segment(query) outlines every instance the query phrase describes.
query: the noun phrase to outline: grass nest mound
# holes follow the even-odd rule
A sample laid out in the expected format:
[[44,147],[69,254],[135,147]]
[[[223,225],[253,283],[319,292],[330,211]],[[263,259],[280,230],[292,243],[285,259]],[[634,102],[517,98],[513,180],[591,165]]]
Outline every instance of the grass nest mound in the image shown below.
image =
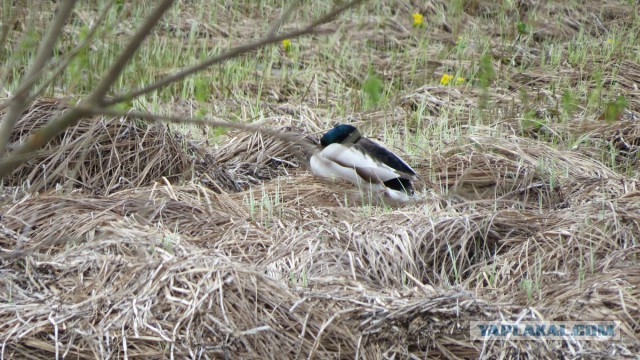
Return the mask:
[[279,121],[275,119],[274,129],[290,136],[296,134],[300,135],[300,144],[291,143],[267,134],[262,133],[232,132],[227,141],[209,152],[202,152],[202,160],[198,169],[198,174],[201,182],[216,192],[240,192],[277,177],[290,175],[290,171],[307,167],[308,160],[311,155],[310,151],[319,141],[310,135],[305,136],[300,130],[290,126],[277,126]]
[[[189,134],[195,128],[179,126],[184,135],[134,119],[97,117],[83,121],[63,134],[14,174],[0,191],[0,358],[199,358],[421,359],[426,358],[637,358],[640,351],[640,186],[638,175],[640,71],[635,54],[638,7],[617,3],[470,0],[456,7],[443,0],[368,3],[321,27],[314,37],[293,39],[289,51],[281,43],[206,70],[143,100],[159,112],[187,116],[204,113],[208,118],[261,126],[261,132],[215,131],[216,148],[204,146],[203,137]],[[146,41],[128,70],[117,92],[169,75],[174,67],[256,39],[284,12],[277,6],[240,2],[183,1]],[[286,141],[307,134],[310,149],[318,149],[317,137],[337,122],[351,123],[407,160],[422,178],[414,186],[426,201],[397,207],[375,205],[351,184],[323,181],[303,170],[308,155]],[[609,340],[532,338],[524,341],[500,338],[472,340],[469,323],[501,321],[618,321],[620,338]],[[120,46],[147,13],[149,2],[127,2],[110,24],[128,23],[126,30],[117,25],[87,53],[97,75]],[[25,112],[11,142],[18,143],[32,130],[66,110],[61,101],[42,99]],[[328,10],[328,4],[302,2],[281,29],[302,28],[308,19]],[[99,8],[90,4],[75,11],[69,34],[81,35]],[[54,94],[74,88],[78,97],[93,90],[75,78],[56,80]],[[31,0],[23,18],[51,19],[52,10]],[[69,52],[76,36],[60,42],[61,55]],[[424,15],[423,26],[412,27],[413,13]],[[629,102],[623,112],[618,108],[620,95]],[[445,73],[453,77],[447,85],[439,83]],[[10,80],[6,93],[20,85]]]
[[[119,190],[144,186],[163,178],[172,181],[179,179],[190,168],[191,160],[180,138],[172,133],[165,125],[151,124],[131,118],[102,117],[86,118],[57,136],[33,158],[16,169],[10,177],[5,181],[5,185],[16,186],[29,186],[31,191],[45,191],[61,187],[81,188],[92,194],[109,194]],[[31,107],[26,110],[14,129],[11,139],[11,143],[20,143],[33,131],[43,126],[50,120],[64,112],[67,107],[63,101],[51,99],[38,99]]]
[[[168,184],[121,191],[111,195],[75,198],[67,195],[25,196],[12,205],[4,205],[0,244],[3,264],[0,287],[11,290],[0,292],[0,341],[6,344],[2,354],[9,357],[50,358],[57,355],[84,358],[105,358],[125,354],[129,357],[224,357],[271,358],[275,346],[283,358],[317,357],[378,358],[425,356],[456,358],[515,355],[572,357],[582,353],[597,356],[629,355],[638,350],[638,272],[628,266],[639,253],[634,237],[640,230],[640,218],[634,192],[613,201],[608,212],[602,215],[602,204],[586,203],[575,216],[574,209],[563,209],[542,214],[538,212],[480,208],[462,213],[448,207],[430,215],[404,208],[371,214],[361,207],[310,206],[292,196],[310,183],[289,184],[272,220],[251,214],[252,205],[241,200],[243,193],[219,194],[197,183],[175,187]],[[588,345],[568,339],[554,342],[493,340],[486,342],[468,341],[469,322],[490,319],[541,321],[579,320],[584,319],[620,319],[625,341],[613,349],[607,341]],[[278,189],[272,184],[260,192],[272,196]],[[611,238],[598,229],[618,229]],[[524,288],[528,280],[540,287]],[[315,192],[327,191],[318,183]]]

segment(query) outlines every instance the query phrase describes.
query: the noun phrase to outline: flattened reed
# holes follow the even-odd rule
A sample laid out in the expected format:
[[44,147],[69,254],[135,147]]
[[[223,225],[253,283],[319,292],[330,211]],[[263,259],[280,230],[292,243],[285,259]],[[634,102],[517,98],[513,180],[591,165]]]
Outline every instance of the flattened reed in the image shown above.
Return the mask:
[[[399,208],[376,207],[347,184],[320,181],[301,169],[295,156],[267,137],[239,136],[213,153],[199,148],[201,159],[221,159],[209,162],[210,168],[229,169],[232,164],[261,164],[275,172],[264,178],[251,180],[248,189],[218,187],[201,180],[172,184],[168,181],[113,192],[108,195],[83,195],[81,190],[36,195],[7,189],[0,238],[2,270],[0,301],[0,341],[5,344],[3,356],[49,358],[58,354],[86,358],[118,356],[143,357],[271,357],[276,347],[282,357],[361,357],[368,358],[426,356],[457,358],[488,356],[630,356],[640,350],[640,305],[637,292],[640,274],[633,270],[640,250],[640,213],[637,184],[578,151],[554,149],[539,140],[510,135],[497,140],[480,127],[460,145],[447,147],[437,154],[432,168],[419,167],[434,174],[436,189],[450,190],[450,194],[426,193],[424,202]],[[616,342],[490,340],[469,342],[469,322],[499,319],[515,321],[620,320],[623,340]],[[228,171],[221,180],[240,185],[247,175]],[[245,149],[258,145],[261,158]]]
[[[640,308],[636,289],[640,274],[628,270],[638,253],[637,235],[640,231],[640,211],[632,193],[604,204],[595,201],[576,208],[543,213],[527,210],[493,210],[488,206],[436,209],[425,214],[408,208],[383,211],[365,207],[319,206],[306,203],[303,191],[310,183],[290,183],[282,193],[282,207],[277,217],[251,217],[251,205],[245,201],[247,193],[218,194],[197,184],[175,187],[168,185],[119,192],[107,197],[29,196],[12,206],[5,206],[2,238],[3,264],[2,287],[12,290],[1,294],[0,327],[6,356],[19,356],[35,349],[36,359],[63,353],[84,358],[114,356],[125,352],[128,356],[181,357],[197,352],[211,356],[270,357],[275,345],[283,357],[326,357],[338,353],[345,357],[409,356],[418,354],[448,357],[510,356],[519,352],[539,356],[613,353],[607,343],[581,344],[582,352],[568,342],[497,342],[467,342],[469,321],[501,319],[538,320],[619,319],[623,324],[623,342],[616,344],[617,355],[637,351]],[[269,185],[257,193],[273,197],[278,186]],[[532,291],[520,285],[528,280],[536,284]],[[320,183],[314,192],[332,192]]]
[[[379,206],[348,184],[319,181],[304,170],[305,154],[265,134],[229,132],[216,147],[204,147],[162,127],[129,119],[93,118],[67,131],[5,183],[0,201],[0,358],[367,358],[636,358],[640,350],[640,192],[637,179],[638,111],[638,65],[614,42],[600,47],[606,36],[628,27],[634,14],[628,5],[588,1],[580,7],[564,2],[515,1],[502,4],[481,0],[454,7],[444,0],[423,2],[369,2],[365,12],[335,22],[343,31],[328,42],[301,39],[290,54],[262,50],[259,66],[244,62],[203,74],[211,101],[180,99],[160,105],[182,114],[214,109],[222,119],[259,117],[259,124],[284,131],[298,131],[312,138],[337,121],[353,123],[396,149],[388,134],[405,145],[412,157],[406,157],[430,186],[423,202],[400,207]],[[255,17],[257,6],[235,2],[231,7],[209,2],[206,9],[189,3],[157,29],[161,42],[198,42],[198,51],[215,51],[241,39],[253,39],[263,28],[254,25],[279,16],[281,10],[264,5]],[[622,339],[613,341],[469,339],[469,321],[618,320],[622,326]],[[59,100],[39,100],[23,116],[12,142],[65,108]],[[608,96],[619,90],[630,100],[622,118],[611,123],[595,119],[606,99],[591,95],[599,87]],[[373,72],[383,81],[382,102],[367,108],[362,83]],[[485,90],[478,86],[478,61],[489,45],[496,77]],[[461,84],[438,85],[443,72],[467,77]],[[564,88],[571,90],[576,101],[574,112],[564,109]],[[421,12],[428,28],[411,28],[411,13]],[[208,84],[216,76],[240,83]],[[600,61],[607,50],[622,61]],[[220,23],[201,21],[215,11]],[[341,56],[318,56],[318,49]],[[311,10],[316,12],[319,2],[308,2]],[[513,25],[525,23],[524,34]]]
[[[15,170],[12,175],[5,181],[5,185],[27,186],[33,191],[45,191],[62,187],[81,188],[90,193],[105,195],[115,191],[147,185],[164,177],[171,181],[176,181],[190,168],[191,160],[186,150],[186,146],[163,125],[147,123],[133,119],[108,117],[96,117],[84,119],[58,136],[32,159]],[[49,120],[63,112],[67,107],[64,102],[58,99],[38,99],[23,115],[17,124],[11,139],[13,143],[21,141],[32,131],[41,127]]]

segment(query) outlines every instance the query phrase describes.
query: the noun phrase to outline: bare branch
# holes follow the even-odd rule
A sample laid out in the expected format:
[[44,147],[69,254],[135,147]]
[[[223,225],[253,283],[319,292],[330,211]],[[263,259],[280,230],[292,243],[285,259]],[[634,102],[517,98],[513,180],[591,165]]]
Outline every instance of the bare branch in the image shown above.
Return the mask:
[[174,0],[163,0],[145,20],[141,27],[139,28],[130,40],[126,47],[120,55],[115,61],[91,94],[88,100],[96,104],[103,106],[104,96],[118,78],[126,65],[130,60],[148,35],[172,4]]
[[268,32],[267,33],[266,38],[269,38],[274,36],[278,31],[282,25],[293,11],[299,4],[299,0],[293,0],[283,12],[282,14],[272,26]]
[[[39,47],[32,63],[24,78],[26,80],[31,79],[46,63],[50,57],[54,46],[61,32],[62,28],[69,18],[75,5],[76,0],[64,0],[58,9],[57,14],[50,27],[41,41]],[[11,135],[12,130],[20,116],[28,104],[26,101],[28,91],[23,91],[20,96],[14,96],[11,102],[11,105],[0,125],[0,156],[4,154]]]
[[304,28],[286,33],[261,39],[254,42],[233,48],[217,56],[208,59],[200,63],[177,72],[162,79],[148,86],[123,94],[117,95],[101,103],[102,106],[109,106],[120,102],[127,101],[138,96],[149,93],[186,77],[210,66],[224,61],[270,44],[287,39],[294,38],[313,33],[316,27],[329,21],[335,17],[363,0],[355,0],[336,8]]
[[290,145],[300,145],[308,151],[312,152],[316,147],[304,142],[305,136],[293,133],[288,133],[271,129],[256,125],[237,123],[230,122],[222,119],[198,118],[169,115],[163,115],[137,111],[123,111],[115,109],[105,108],[80,108],[83,113],[94,115],[105,115],[117,117],[139,118],[155,122],[167,122],[171,123],[201,125],[211,127],[220,127],[236,129],[251,132],[262,133],[286,142]]
[[[166,122],[170,123],[199,125],[211,127],[221,127],[265,134],[278,139],[287,143],[287,147],[297,145],[302,147],[305,151],[309,153],[313,152],[316,148],[305,140],[305,136],[293,133],[288,133],[258,126],[238,123],[229,122],[221,119],[193,118],[171,115],[162,115],[136,111],[127,111],[83,105],[78,106],[68,110],[62,117],[66,119],[79,118],[87,116],[104,115],[118,117],[137,118],[155,122]],[[8,167],[15,168],[21,163],[37,155],[37,150],[32,152],[17,154],[12,154],[0,160],[0,176],[4,177],[3,170]],[[40,148],[46,144],[40,141],[44,139],[46,134],[39,136],[36,134],[28,139],[29,147],[36,148]],[[307,161],[299,154],[295,154],[302,162]]]
[[[173,0],[164,0],[145,20],[143,24],[133,36],[125,49],[117,59],[100,82],[95,90],[85,99],[80,103],[87,107],[95,107],[102,102],[106,92],[117,79],[124,67],[139,47],[142,42],[173,2]],[[4,159],[0,163],[0,179],[6,176],[20,163],[11,158],[18,155],[22,155],[33,152],[42,147],[52,138],[77,122],[88,113],[82,111],[80,106],[70,109],[59,117],[51,120],[44,126],[33,133],[21,144]],[[8,130],[6,140],[3,149],[5,149],[12,129],[17,119],[24,108],[23,106],[16,116],[14,122]],[[14,104],[9,108],[8,115],[13,110]]]
[[[44,67],[39,70],[30,78],[23,81],[13,96],[23,96],[23,92],[28,92],[31,86],[47,71],[52,71],[48,78],[41,83],[36,89],[32,91],[26,101],[27,104],[31,103],[38,96],[65,70],[78,53],[89,46],[99,27],[104,22],[113,3],[107,3],[89,30],[84,40],[79,44],[65,54],[64,58],[57,62]],[[0,104],[0,111],[11,105],[11,98]]]
[[5,44],[8,39],[10,31],[11,13],[10,5],[9,1],[3,1],[0,7],[2,7],[2,11],[3,15],[1,19],[0,28],[0,55],[5,51]]
[[[0,161],[0,179],[9,175],[20,163],[13,158],[27,156],[45,145],[55,136],[76,123],[82,118],[94,113],[94,109],[99,108],[103,113],[107,113],[105,107],[157,89],[181,79],[206,67],[258,48],[287,38],[291,38],[314,32],[315,27],[329,21],[342,12],[363,0],[355,0],[333,10],[302,29],[267,39],[259,40],[253,43],[238,47],[202,63],[167,77],[148,87],[130,93],[105,100],[103,96],[117,78],[137,48],[164,11],[173,0],[165,0],[145,21],[143,26],[135,35],[127,47],[100,83],[95,91],[77,105],[58,117],[51,120],[44,126],[33,133],[27,139],[8,155]],[[244,125],[242,129],[258,132],[258,128]],[[155,18],[155,22],[149,20]],[[227,126],[231,127],[240,128],[235,126]]]

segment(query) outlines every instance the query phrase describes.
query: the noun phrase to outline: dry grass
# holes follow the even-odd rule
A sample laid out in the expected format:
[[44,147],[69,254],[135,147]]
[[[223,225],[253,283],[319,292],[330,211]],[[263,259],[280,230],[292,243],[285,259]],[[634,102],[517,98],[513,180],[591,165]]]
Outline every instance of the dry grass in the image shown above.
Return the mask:
[[[190,168],[190,159],[182,142],[163,125],[149,125],[142,122],[119,118],[94,118],[84,120],[55,139],[35,157],[16,170],[4,184],[11,186],[25,186],[31,191],[39,191],[54,190],[66,183],[69,187],[80,187],[94,194],[109,194],[115,191],[147,185],[163,177],[174,181]],[[16,126],[12,138],[13,142],[24,140],[29,132],[39,128],[66,108],[64,101],[53,99],[42,99],[35,102],[26,112]]]
[[[217,117],[233,120],[257,119],[262,126],[307,135],[308,145],[317,143],[317,134],[337,122],[352,122],[404,155],[425,180],[424,201],[402,207],[378,206],[347,184],[322,182],[306,171],[306,152],[263,134],[232,132],[197,138],[191,131],[147,124],[137,119],[90,118],[69,130],[5,181],[0,199],[0,358],[367,358],[634,358],[640,351],[640,190],[638,175],[638,64],[629,57],[617,62],[614,55],[579,63],[572,41],[578,37],[597,43],[623,26],[636,26],[637,7],[588,1],[580,8],[569,2],[514,1],[508,4],[480,0],[464,2],[458,13],[448,2],[380,2],[335,22],[344,28],[324,44],[318,39],[297,41],[295,54],[255,53],[264,63],[243,79],[244,63],[228,70],[237,80],[210,90]],[[469,340],[469,321],[524,321],[617,320],[623,325],[621,341]],[[230,10],[207,2],[219,12],[216,25],[186,21],[210,10],[183,4],[184,17],[170,18],[159,33],[181,43],[193,28],[206,49],[256,35],[257,9],[247,3]],[[13,142],[65,109],[64,99],[40,99],[21,117]],[[360,86],[373,66],[389,89],[382,104],[368,107]],[[479,85],[477,60],[484,52],[482,42],[489,43],[497,76],[484,88]],[[611,122],[597,119],[605,104],[620,93],[630,101],[621,119]],[[181,99],[157,107],[188,114],[210,106]],[[429,46],[422,44],[421,32],[411,27],[410,14],[420,10],[428,21]],[[438,83],[443,72],[463,71],[466,84],[443,86]],[[524,19],[533,29],[526,40],[514,41],[517,19]],[[578,105],[573,112],[563,110],[563,89],[572,90]],[[543,63],[550,41],[561,50],[558,64]],[[264,18],[274,18],[279,10],[266,5]],[[465,49],[455,43],[460,32],[468,38]],[[600,72],[600,83],[589,74]]]

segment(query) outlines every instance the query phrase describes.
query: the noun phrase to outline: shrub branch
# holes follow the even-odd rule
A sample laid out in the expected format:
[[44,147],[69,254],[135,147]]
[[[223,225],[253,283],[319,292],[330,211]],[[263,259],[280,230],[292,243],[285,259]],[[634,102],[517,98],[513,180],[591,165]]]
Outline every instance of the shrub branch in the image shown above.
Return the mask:
[[27,101],[29,91],[32,85],[32,80],[45,65],[50,58],[51,54],[64,25],[71,16],[76,0],[65,0],[61,4],[55,17],[40,44],[31,66],[25,75],[23,84],[31,84],[12,98],[11,104],[0,125],[0,156],[5,154],[8,143],[13,129],[20,116],[28,104]]
[[[122,95],[117,95],[111,98],[105,98],[106,94],[118,78],[141,44],[173,2],[172,0],[164,0],[145,20],[143,25],[139,28],[123,51],[106,73],[93,92],[76,106],[71,108],[63,114],[53,119],[41,128],[35,131],[22,143],[0,160],[0,179],[9,175],[14,169],[34,152],[46,145],[51,139],[75,124],[84,117],[98,113],[105,114],[111,112],[106,107],[127,101],[139,96],[155,91],[208,67],[276,42],[289,38],[294,38],[314,33],[318,26],[330,21],[341,13],[363,1],[355,0],[335,8],[328,13],[301,29],[278,35],[274,33],[264,38],[248,44],[238,46],[219,55],[165,77],[150,85]],[[260,131],[276,136],[267,130],[252,126],[227,123],[214,125],[209,121],[202,120],[184,121],[188,119],[177,117],[163,117],[168,121],[199,123],[211,126],[223,126],[253,131]],[[14,111],[12,124],[5,121],[2,125],[1,135],[4,140],[3,150],[7,144],[14,125],[26,104],[21,104],[19,112]],[[153,117],[157,119],[159,115],[151,115],[143,113],[129,113],[129,116],[136,116],[143,118]],[[278,28],[282,22],[280,18],[271,29]],[[281,16],[281,19],[289,15],[290,11],[286,10]],[[75,0],[68,0],[65,4],[73,4]],[[46,63],[46,56],[41,64]],[[19,107],[11,105],[10,109]]]

